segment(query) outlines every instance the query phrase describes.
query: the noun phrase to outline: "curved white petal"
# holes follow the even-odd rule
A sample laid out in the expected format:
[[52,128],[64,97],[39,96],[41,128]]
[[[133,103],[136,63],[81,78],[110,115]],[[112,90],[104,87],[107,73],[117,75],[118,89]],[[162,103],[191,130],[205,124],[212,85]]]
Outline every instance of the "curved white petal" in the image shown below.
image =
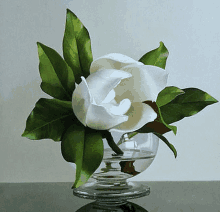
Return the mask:
[[143,65],[143,63],[137,61],[125,55],[117,53],[112,53],[101,57],[93,61],[90,68],[90,73],[93,73],[99,70],[104,68],[105,69],[120,69],[125,66],[131,64],[136,64]]
[[90,94],[88,86],[84,77],[81,77],[82,81],[75,89],[73,93],[72,99],[72,103],[73,111],[76,116],[80,122],[84,124],[86,127],[86,117],[87,111],[89,107],[89,106],[93,101],[91,94]]
[[165,88],[167,81],[168,73],[164,70],[161,68],[155,66],[145,65],[141,65],[134,64],[123,67],[122,70],[132,74],[132,77],[127,79],[122,80],[120,84],[115,88],[116,95],[115,100],[118,102],[122,100],[123,99],[127,98],[131,100],[131,102],[142,102],[148,100],[152,101],[156,101],[158,94],[161,90]]
[[107,95],[105,98],[101,103],[102,105],[106,103],[109,103],[114,100],[115,96],[115,92],[113,88]]
[[128,121],[125,122],[111,128],[110,131],[115,131],[124,133],[129,132],[131,132],[139,129],[147,123],[155,120],[157,116],[156,112],[148,105],[143,103],[137,102],[133,102],[129,110],[125,115],[128,115]]
[[131,105],[131,101],[129,99],[125,99],[123,100],[118,104],[116,104],[112,101],[108,103],[104,103],[103,105],[103,101],[101,105],[105,107],[107,110],[108,111],[112,114],[115,115],[123,115],[130,109]]
[[90,75],[86,78],[86,81],[88,85],[90,92],[95,101],[98,105],[104,100],[111,90],[117,86],[121,81],[123,79],[128,78],[132,76],[130,73],[124,71],[112,69],[103,69],[105,70],[101,70]]
[[124,122],[128,120],[128,116],[124,115],[114,115],[109,113],[104,106],[97,105],[93,104],[91,104],[88,109],[86,120],[86,125],[89,127],[93,129],[102,130],[106,130],[112,128],[112,127]]

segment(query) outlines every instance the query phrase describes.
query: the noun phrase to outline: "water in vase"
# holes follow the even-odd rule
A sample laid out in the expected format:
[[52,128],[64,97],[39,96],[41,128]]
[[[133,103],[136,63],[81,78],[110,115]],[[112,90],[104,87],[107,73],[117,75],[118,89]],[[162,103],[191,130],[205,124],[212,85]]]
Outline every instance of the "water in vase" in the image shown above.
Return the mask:
[[103,181],[108,181],[108,183],[112,183],[117,182],[124,181],[129,178],[133,177],[142,172],[148,168],[152,162],[155,156],[154,152],[148,151],[139,150],[131,149],[125,149],[123,150],[124,154],[123,156],[114,156],[114,155],[111,149],[105,149],[104,156],[104,158],[102,162],[99,167],[93,175],[92,177],[100,182]]

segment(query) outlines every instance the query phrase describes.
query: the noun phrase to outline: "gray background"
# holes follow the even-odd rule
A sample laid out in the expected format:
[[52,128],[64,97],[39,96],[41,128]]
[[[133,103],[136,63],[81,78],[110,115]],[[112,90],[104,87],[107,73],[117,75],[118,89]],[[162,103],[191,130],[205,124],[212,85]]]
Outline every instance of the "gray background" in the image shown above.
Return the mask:
[[[160,40],[164,42],[170,53],[166,68],[169,72],[168,84],[182,88],[191,87],[197,87],[207,92],[220,101],[220,29],[219,25],[220,15],[220,2],[216,0],[205,1],[193,0],[180,1],[172,0],[139,0],[135,1],[129,0],[95,0],[91,1],[83,0],[62,1],[58,0],[21,0],[19,1],[0,1],[0,8],[0,87],[0,182],[70,182],[74,180],[74,172],[64,160],[60,152],[60,143],[49,140],[32,141],[21,137],[27,117],[40,97],[49,97],[41,91],[39,86],[41,81],[38,70],[38,59],[36,41],[41,42],[53,48],[62,55],[62,40],[65,24],[66,7],[70,9],[80,18],[89,31],[91,39],[94,59],[108,53],[116,52],[124,54],[138,60],[143,54],[158,47]],[[135,179],[152,181],[163,180],[220,180],[220,152],[219,129],[220,103],[205,108],[201,113],[193,117],[188,118],[176,123],[178,130],[177,137],[170,133],[165,136],[174,144],[178,151],[178,156],[175,160],[172,153],[161,141],[156,159],[147,170]]]

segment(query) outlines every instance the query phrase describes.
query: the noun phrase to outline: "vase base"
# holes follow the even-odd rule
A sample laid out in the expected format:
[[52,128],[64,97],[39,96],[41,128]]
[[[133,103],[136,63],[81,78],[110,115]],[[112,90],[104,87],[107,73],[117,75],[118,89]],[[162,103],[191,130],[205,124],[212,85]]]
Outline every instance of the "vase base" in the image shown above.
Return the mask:
[[116,183],[108,185],[104,184],[97,183],[97,181],[92,181],[94,182],[88,182],[85,184],[77,188],[73,189],[73,193],[75,196],[83,198],[88,199],[96,200],[96,204],[100,206],[100,205],[107,206],[107,205],[114,206],[118,206],[126,204],[128,199],[140,198],[141,197],[146,196],[150,194],[150,188],[146,185],[140,182],[130,182]]

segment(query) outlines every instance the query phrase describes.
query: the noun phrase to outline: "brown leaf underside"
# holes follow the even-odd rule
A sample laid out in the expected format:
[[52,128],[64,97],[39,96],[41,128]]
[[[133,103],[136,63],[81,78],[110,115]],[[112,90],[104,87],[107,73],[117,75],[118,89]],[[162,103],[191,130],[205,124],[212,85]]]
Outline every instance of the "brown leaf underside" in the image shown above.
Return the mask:
[[164,124],[160,122],[160,116],[157,105],[156,106],[156,102],[149,101],[145,101],[142,103],[145,103],[152,107],[157,114],[157,118],[152,122],[147,123],[145,126],[151,129],[155,132],[160,133],[158,134],[163,134],[167,132],[171,131],[171,130],[167,128]]

